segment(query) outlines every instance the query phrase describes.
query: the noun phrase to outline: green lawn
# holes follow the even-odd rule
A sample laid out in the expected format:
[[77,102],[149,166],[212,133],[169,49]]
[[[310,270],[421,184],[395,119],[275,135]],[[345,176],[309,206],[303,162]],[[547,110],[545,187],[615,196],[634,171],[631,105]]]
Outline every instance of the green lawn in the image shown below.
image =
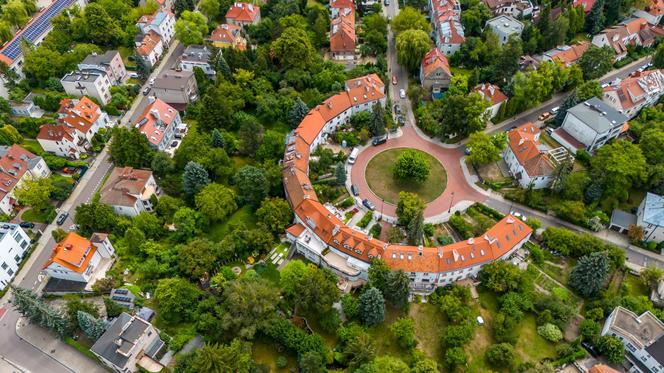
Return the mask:
[[238,210],[225,222],[211,226],[208,232],[208,236],[212,241],[219,242],[231,231],[232,227],[243,224],[248,228],[254,227],[256,223],[256,218],[250,206],[246,205]]
[[37,140],[24,138],[23,142],[20,145],[27,150],[37,155],[41,155],[45,153],[43,149]]
[[385,317],[385,321],[374,327],[368,328],[369,333],[373,338],[376,349],[376,356],[387,355],[399,357],[403,357],[406,355],[406,351],[398,346],[396,339],[389,328],[390,326],[398,317],[403,316],[403,311],[394,309],[394,308],[386,304]]
[[627,273],[624,278],[623,283],[629,285],[629,295],[634,296],[649,296],[650,292],[647,287],[641,281],[640,277],[634,275],[630,273]]
[[40,211],[32,209],[25,212],[21,215],[22,220],[27,221],[40,223],[44,223],[48,224],[55,218],[56,214],[55,209],[51,206],[49,206],[45,209]]
[[447,324],[439,307],[430,303],[411,303],[409,311],[409,316],[414,320],[415,328],[415,334],[418,341],[418,347],[430,358],[440,361],[442,350],[440,340],[443,331]]
[[414,150],[421,153],[429,160],[430,168],[429,178],[423,183],[419,184],[411,181],[405,182],[399,182],[393,177],[392,168],[398,157],[404,152],[410,149],[402,148],[388,150],[380,153],[370,160],[365,171],[365,177],[369,186],[375,194],[382,198],[387,202],[394,204],[398,203],[400,190],[414,193],[418,195],[427,203],[432,201],[444,191],[447,182],[447,178],[445,170],[441,163],[432,156],[424,152],[418,150]]
[[[281,352],[277,351],[278,346],[272,342],[268,342],[260,339],[253,343],[253,358],[258,364],[262,364],[268,366],[270,372],[288,372],[292,369],[296,369],[297,365],[296,359],[285,352]],[[279,356],[287,357],[288,363],[286,367],[281,369],[278,368],[276,363]]]
[[252,268],[262,277],[273,283],[274,285],[279,286],[280,278],[280,273],[277,269],[276,265],[272,263],[268,263],[264,264],[257,264]]

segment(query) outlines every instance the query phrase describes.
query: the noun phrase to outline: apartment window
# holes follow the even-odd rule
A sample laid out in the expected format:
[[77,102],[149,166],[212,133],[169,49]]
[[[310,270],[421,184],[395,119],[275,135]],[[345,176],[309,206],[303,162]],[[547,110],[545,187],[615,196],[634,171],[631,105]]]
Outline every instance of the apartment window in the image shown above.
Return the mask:
[[15,273],[14,272],[12,269],[8,269],[10,270],[7,270],[7,274],[10,276],[11,276]]
[[23,241],[21,244],[21,248],[24,249],[27,247],[28,243],[27,241]]
[[7,269],[8,265],[4,262],[3,263],[1,266],[1,267],[3,270]]
[[15,262],[19,263],[21,259],[19,255],[15,255],[15,256],[14,258]]

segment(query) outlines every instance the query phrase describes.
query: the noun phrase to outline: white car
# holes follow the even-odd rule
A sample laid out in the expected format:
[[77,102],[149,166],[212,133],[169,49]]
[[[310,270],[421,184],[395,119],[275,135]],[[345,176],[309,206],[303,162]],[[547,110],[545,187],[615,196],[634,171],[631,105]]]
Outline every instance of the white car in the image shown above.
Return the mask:
[[406,94],[404,89],[400,89],[399,91],[399,95],[401,99],[405,99],[406,98]]
[[551,112],[552,114],[556,114],[559,110],[560,108],[558,106],[553,108],[552,107]]
[[149,86],[153,86],[155,82],[155,78],[151,78],[149,81]]

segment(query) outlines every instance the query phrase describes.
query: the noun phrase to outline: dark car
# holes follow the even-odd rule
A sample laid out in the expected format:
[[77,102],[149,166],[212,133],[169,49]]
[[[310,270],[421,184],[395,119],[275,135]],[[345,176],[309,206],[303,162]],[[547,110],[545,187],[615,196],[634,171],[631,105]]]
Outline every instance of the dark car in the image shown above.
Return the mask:
[[387,141],[387,136],[379,136],[381,137],[377,137],[373,138],[372,143],[373,146],[377,146],[383,144]]
[[357,186],[355,185],[351,185],[351,193],[355,196],[359,196],[359,190]]
[[19,224],[20,227],[25,228],[34,228],[35,224],[32,222],[24,221]]
[[364,199],[362,202],[363,205],[370,210],[373,211],[375,210],[375,206],[372,202],[367,199]]
[[394,110],[397,114],[401,114],[401,108],[399,104],[395,104],[394,106]]
[[401,115],[398,118],[398,122],[400,126],[404,126],[405,124],[405,117]]
[[583,341],[581,344],[585,350],[586,349],[593,357],[596,357],[600,355],[599,351],[596,349],[597,348],[587,341]]
[[57,225],[63,225],[65,221],[69,215],[69,213],[67,212],[63,212],[57,219],[56,221]]
[[79,175],[79,181],[81,177],[88,171],[89,167],[87,166],[83,166],[80,168]]

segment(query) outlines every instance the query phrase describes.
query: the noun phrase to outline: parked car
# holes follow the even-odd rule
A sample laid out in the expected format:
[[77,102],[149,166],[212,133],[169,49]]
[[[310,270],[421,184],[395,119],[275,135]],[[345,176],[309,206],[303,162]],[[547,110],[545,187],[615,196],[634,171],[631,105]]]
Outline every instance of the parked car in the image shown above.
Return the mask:
[[131,78],[137,79],[141,77],[140,76],[139,74],[135,72],[132,72],[127,75]]
[[404,89],[400,89],[399,91],[399,95],[401,99],[405,99],[406,98],[406,94]]
[[355,196],[359,196],[359,190],[357,186],[353,184],[352,186],[351,184],[351,193]]
[[149,82],[149,86],[153,86],[155,82],[155,78],[150,78]]
[[551,113],[549,112],[545,112],[541,114],[538,118],[539,121],[543,121],[550,117]]
[[404,126],[405,124],[405,119],[403,115],[399,115],[398,120],[398,122],[400,126]]
[[557,114],[558,110],[559,112],[560,107],[558,106],[557,106],[551,109],[551,111],[552,114]]
[[61,224],[62,226],[69,215],[69,213],[67,212],[62,212],[58,217],[56,221],[57,225],[61,226]]
[[401,108],[399,104],[395,104],[394,107],[394,109],[397,114],[401,114]]
[[142,93],[145,97],[146,96],[148,95],[150,91],[150,87],[147,87],[143,89]]
[[83,177],[84,174],[88,171],[89,167],[88,166],[84,166],[80,168],[79,175],[79,181],[81,177]]
[[79,229],[79,225],[75,224],[72,224],[68,229],[69,232],[73,232],[78,230]]
[[177,147],[178,143],[178,141],[174,141],[171,143],[171,147],[173,148]]
[[34,228],[35,224],[32,222],[24,221],[19,224],[20,227],[25,228]]
[[581,344],[583,348],[587,350],[593,357],[596,357],[600,355],[599,351],[593,345],[587,341],[583,341]]
[[364,199],[362,202],[363,205],[370,210],[373,211],[375,210],[375,206],[372,202],[367,199]]
[[390,1],[388,0],[384,0],[384,4],[385,6],[389,6],[390,5]]
[[392,84],[395,85],[397,84],[397,79],[396,75],[392,75]]
[[552,135],[552,134],[554,130],[553,128],[549,127],[547,127],[545,131],[546,131],[547,134]]
[[386,135],[382,136],[373,138],[372,143],[373,146],[377,146],[383,144],[387,141],[388,136]]
[[73,174],[77,172],[78,169],[75,167],[64,167],[63,169],[63,173],[69,174]]

